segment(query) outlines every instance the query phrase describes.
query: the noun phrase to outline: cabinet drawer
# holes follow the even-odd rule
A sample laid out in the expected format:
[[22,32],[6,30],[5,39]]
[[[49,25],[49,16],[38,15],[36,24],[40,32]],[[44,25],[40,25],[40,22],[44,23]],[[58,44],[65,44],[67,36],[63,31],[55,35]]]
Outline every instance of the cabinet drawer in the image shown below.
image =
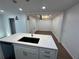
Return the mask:
[[32,51],[30,52],[29,50],[29,52],[25,49],[27,48],[18,47],[13,48],[15,49],[15,53],[16,59],[37,59],[38,58],[38,54],[32,53]]
[[56,54],[50,55],[45,55],[41,54],[39,58],[40,59],[57,59],[57,55]]
[[48,49],[40,48],[40,57],[38,58],[43,59],[57,59],[57,50],[52,50]]
[[56,50],[52,50],[48,49],[40,48],[40,53],[43,54],[47,55],[46,54],[48,55],[55,54],[58,52]]
[[22,50],[27,52],[28,53],[34,54],[38,54],[38,49],[39,48],[30,46],[18,45],[14,45],[14,48],[18,49],[22,49]]
[[51,59],[51,56],[44,55],[40,55],[40,58],[38,59]]

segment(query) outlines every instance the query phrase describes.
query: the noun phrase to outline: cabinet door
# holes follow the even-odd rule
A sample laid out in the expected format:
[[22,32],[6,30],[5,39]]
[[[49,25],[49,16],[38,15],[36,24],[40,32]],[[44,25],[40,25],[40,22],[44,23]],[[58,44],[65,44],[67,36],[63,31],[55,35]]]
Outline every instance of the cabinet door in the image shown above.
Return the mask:
[[40,59],[57,59],[57,50],[44,49],[40,49]]
[[0,45],[0,59],[4,59],[3,53]]
[[55,54],[49,55],[41,54],[39,59],[57,59],[57,56]]
[[41,54],[40,57],[40,59],[51,59],[51,57],[52,56],[48,55]]
[[15,51],[15,53],[16,59],[38,59],[38,55],[34,53],[32,53],[26,50],[28,49],[21,47],[14,47]]
[[15,59],[14,48],[12,43],[5,42],[1,42],[1,44],[0,42],[2,50],[4,57],[4,59]]

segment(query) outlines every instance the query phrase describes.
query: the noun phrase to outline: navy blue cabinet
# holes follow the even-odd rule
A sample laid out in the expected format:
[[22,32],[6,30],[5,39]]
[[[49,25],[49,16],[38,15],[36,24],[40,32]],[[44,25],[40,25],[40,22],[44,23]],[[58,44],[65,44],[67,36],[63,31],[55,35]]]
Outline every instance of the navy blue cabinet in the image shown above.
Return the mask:
[[13,43],[4,42],[0,42],[0,43],[4,57],[6,59],[15,59],[14,48],[12,44]]

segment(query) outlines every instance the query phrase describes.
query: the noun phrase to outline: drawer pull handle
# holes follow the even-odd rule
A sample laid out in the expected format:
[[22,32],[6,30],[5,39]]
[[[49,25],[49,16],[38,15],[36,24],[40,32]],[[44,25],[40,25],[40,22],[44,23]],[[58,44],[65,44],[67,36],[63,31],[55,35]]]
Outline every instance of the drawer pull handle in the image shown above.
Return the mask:
[[26,57],[27,56],[27,52],[23,51],[23,53]]
[[44,55],[44,57],[49,58],[50,58],[50,56]]
[[50,52],[48,51],[46,51],[43,53],[50,54]]

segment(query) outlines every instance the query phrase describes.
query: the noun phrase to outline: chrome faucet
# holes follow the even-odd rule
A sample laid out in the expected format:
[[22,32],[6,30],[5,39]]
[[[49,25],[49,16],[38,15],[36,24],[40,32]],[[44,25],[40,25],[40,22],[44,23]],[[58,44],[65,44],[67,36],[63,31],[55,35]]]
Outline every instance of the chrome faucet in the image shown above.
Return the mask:
[[33,29],[31,29],[31,37],[33,37],[33,33],[34,31],[33,30],[35,30],[35,26]]
[[33,37],[33,33],[31,33],[31,37]]

